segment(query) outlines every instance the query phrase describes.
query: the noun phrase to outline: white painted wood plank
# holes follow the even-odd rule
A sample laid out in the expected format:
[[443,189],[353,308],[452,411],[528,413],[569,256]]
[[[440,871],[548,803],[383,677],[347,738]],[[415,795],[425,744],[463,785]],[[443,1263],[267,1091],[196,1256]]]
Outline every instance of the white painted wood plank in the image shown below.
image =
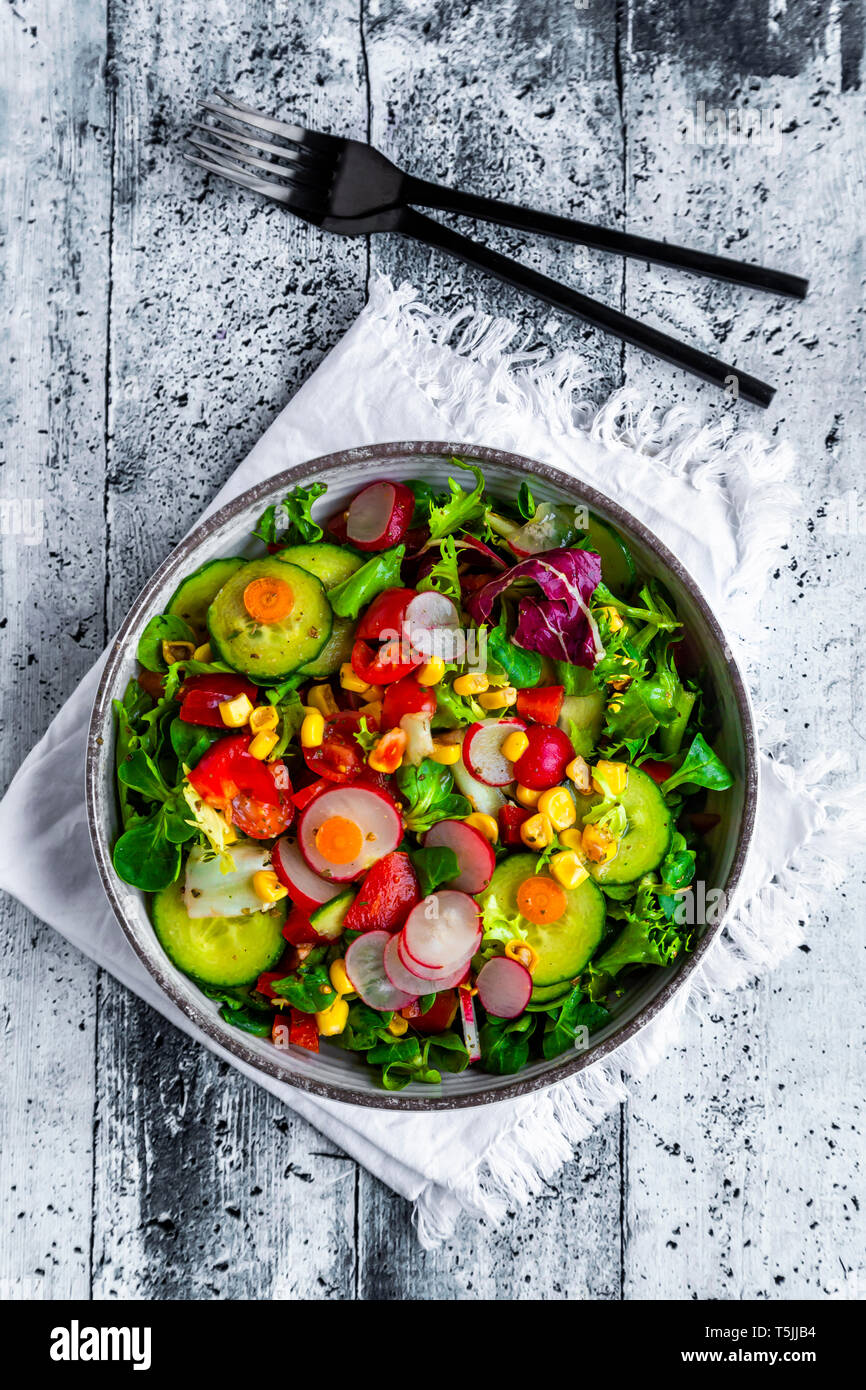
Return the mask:
[[[108,591],[111,619],[117,623],[137,590],[359,310],[364,299],[364,245],[324,237],[269,202],[204,176],[182,160],[183,140],[201,99],[220,86],[255,105],[305,115],[318,126],[363,129],[364,103],[358,84],[358,8],[344,0],[329,5],[326,17],[283,3],[211,8],[181,0],[155,6],[145,0],[124,0],[112,6],[116,113],[111,360],[111,475],[107,519],[111,539]],[[95,1287],[107,1295],[193,1297],[347,1296],[354,1260],[354,1165],[332,1155],[320,1136],[159,1019],[112,981],[104,982],[99,1058],[99,1127],[96,1140]]]
[[[104,340],[109,182],[105,148],[106,108],[100,73],[105,50],[104,5],[88,1],[62,9],[36,0],[24,7],[5,6],[0,21],[0,67],[5,94],[6,154],[0,166],[0,203],[4,233],[4,381],[1,497],[4,503],[2,540],[0,658],[7,677],[2,683],[2,780],[4,784],[102,646],[104,423]],[[5,1055],[0,1110],[0,1292],[7,1297],[86,1297],[89,1285],[89,1244],[94,1086],[95,968],[9,899],[0,904],[2,959],[0,1002]]]
[[[866,211],[859,134],[864,113],[835,17],[813,45],[804,41],[802,11],[780,16],[778,42],[746,25],[747,59],[737,58],[737,37],[725,28],[713,56],[691,50],[706,38],[654,30],[647,50],[646,12],[635,6],[626,84],[630,147],[629,226],[813,276],[812,294],[802,306],[637,267],[628,274],[628,311],[673,324],[678,331],[777,383],[780,393],[767,416],[747,407],[738,410],[743,422],[778,433],[800,450],[797,476],[805,502],[790,549],[766,556],[773,582],[763,613],[767,632],[754,694],[787,717],[795,762],[834,744],[845,749],[847,777],[866,772],[861,725],[863,656],[858,637],[866,564],[863,536],[833,537],[825,524],[827,503],[860,486],[859,440],[864,428],[861,377],[864,261],[860,233]],[[854,865],[844,896],[826,900],[811,923],[809,953],[800,952],[751,990],[724,1001],[705,1025],[690,1020],[681,1046],[635,1092],[627,1113],[626,1297],[635,1298],[851,1297],[862,1291],[862,1239],[856,1185],[862,1146],[862,1030],[852,967],[862,949],[862,865]],[[681,115],[700,100],[723,107],[779,108],[777,143],[720,150],[678,143]],[[628,379],[670,400],[672,374],[629,352]],[[673,381],[676,396],[687,401],[697,394],[681,375]],[[698,388],[713,409],[722,408],[710,388]],[[750,70],[763,74],[745,83],[738,74]]]

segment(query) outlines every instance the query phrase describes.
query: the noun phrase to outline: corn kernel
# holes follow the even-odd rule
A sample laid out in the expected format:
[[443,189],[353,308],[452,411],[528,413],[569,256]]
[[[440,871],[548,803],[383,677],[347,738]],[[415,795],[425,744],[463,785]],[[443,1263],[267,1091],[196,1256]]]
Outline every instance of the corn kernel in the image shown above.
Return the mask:
[[515,731],[506,737],[501,745],[500,751],[508,761],[515,762],[522,756],[529,746],[529,740],[526,734],[520,731]]
[[180,661],[186,661],[194,656],[195,644],[192,642],[163,640],[161,644],[162,657],[166,665],[170,666]]
[[618,714],[621,710],[622,706],[621,702],[617,701],[612,701],[609,705],[609,711],[614,714]]
[[210,642],[206,642],[195,649],[193,653],[193,657],[196,661],[200,661],[204,663],[211,663],[213,660],[213,654]]
[[515,688],[510,686],[504,686],[479,695],[478,702],[485,710],[493,711],[506,708],[516,702],[517,692]]
[[577,811],[575,803],[569,792],[563,788],[552,788],[542,793],[537,804],[539,812],[547,816],[553,828],[557,833],[574,825],[577,818]]
[[220,715],[224,725],[231,728],[240,728],[246,725],[253,711],[253,707],[247,695],[241,694],[230,700],[220,702],[219,707]]
[[482,673],[467,673],[456,678],[453,683],[453,691],[460,696],[475,696],[487,691],[489,687],[488,677]]
[[487,839],[492,845],[498,841],[499,833],[498,824],[495,818],[488,814],[477,812],[473,812],[465,818],[464,823],[475,829]]
[[584,827],[582,838],[582,847],[587,858],[597,863],[605,862],[614,856],[617,848],[616,842],[610,834],[602,827],[592,823]]
[[332,987],[340,996],[354,992],[354,987],[346,971],[344,958],[338,958],[333,961],[329,968],[329,977]]
[[536,807],[541,795],[541,791],[527,787],[521,784],[517,784],[515,791],[515,797],[520,804],[526,807]]
[[266,759],[276,746],[279,740],[277,734],[272,731],[267,731],[256,734],[249,746],[248,752],[255,758],[262,761]]
[[349,1005],[344,999],[338,997],[327,1009],[315,1013],[315,1018],[320,1036],[335,1036],[341,1034],[344,1030],[348,1021]]
[[339,676],[340,680],[340,684],[343,689],[356,693],[366,693],[369,687],[367,682],[363,681],[355,672],[350,662],[341,663]]
[[395,1014],[388,1026],[388,1031],[392,1036],[399,1037],[403,1036],[408,1030],[409,1025],[407,1020],[399,1014]]
[[273,870],[263,869],[256,872],[252,878],[252,887],[255,894],[263,903],[270,904],[276,903],[287,896],[287,889],[279,880]]
[[300,733],[300,743],[303,748],[314,748],[322,745],[324,737],[325,723],[323,715],[319,711],[311,709],[305,716],[302,723]]
[[440,682],[445,674],[445,664],[441,657],[434,656],[415,672],[415,677],[418,683],[424,686],[431,686]]
[[549,862],[549,869],[552,876],[566,889],[572,889],[580,885],[588,876],[588,871],[578,857],[577,853],[573,850],[566,850],[553,855]]
[[581,794],[588,794],[592,791],[590,767],[582,756],[578,755],[566,766],[566,774]]
[[505,955],[511,959],[516,960],[532,973],[538,962],[538,954],[527,941],[517,938],[508,942],[505,946]]
[[358,713],[369,721],[375,721],[377,725],[381,722],[383,711],[383,701],[376,699],[368,702],[361,706]]
[[601,610],[607,617],[611,633],[615,633],[623,627],[623,619],[616,608],[609,606]]
[[310,685],[307,695],[307,704],[321,713],[327,718],[338,713],[338,706],[331,687],[328,683]]
[[547,816],[540,813],[532,816],[522,823],[520,827],[520,836],[524,843],[531,849],[542,850],[550,844],[553,838],[553,829]]
[[558,841],[568,849],[575,852],[581,861],[586,857],[583,848],[582,831],[575,827],[559,832]]
[[461,755],[461,751],[459,746],[455,744],[448,744],[434,740],[433,749],[430,755],[432,760],[440,764],[448,766],[456,764],[460,759]]
[[279,722],[279,713],[274,705],[265,705],[254,708],[249,718],[249,727],[254,734],[267,733],[276,730]]
[[[626,787],[628,769],[626,764],[621,762],[610,762],[602,760],[597,762],[595,770],[604,781],[613,796],[620,796]],[[593,780],[593,789],[604,795],[604,789],[594,775]]]

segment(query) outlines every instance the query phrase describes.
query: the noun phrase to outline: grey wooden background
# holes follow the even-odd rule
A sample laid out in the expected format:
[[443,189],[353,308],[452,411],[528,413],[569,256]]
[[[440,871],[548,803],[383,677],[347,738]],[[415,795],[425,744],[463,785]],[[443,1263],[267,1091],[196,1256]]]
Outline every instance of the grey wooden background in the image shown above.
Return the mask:
[[[863,17],[857,1],[747,0],[435,0],[74,0],[6,0],[0,34],[6,140],[2,171],[5,278],[2,500],[29,499],[45,507],[42,543],[2,538],[3,763],[5,780],[105,643],[141,584],[362,306],[371,269],[410,279],[438,306],[469,300],[541,325],[548,316],[444,258],[396,241],[330,241],[254,197],[205,183],[179,156],[198,98],[216,86],[319,127],[371,139],[422,175],[800,271],[814,278],[809,303],[797,306],[558,245],[486,230],[492,244],[775,380],[780,394],[767,417],[743,407],[742,418],[796,444],[804,505],[790,550],[766,556],[773,581],[758,694],[788,717],[797,760],[833,744],[862,775],[864,524],[841,535],[829,522],[834,502],[851,494],[862,515],[864,194]],[[422,1253],[412,1234],[409,1207],[263,1093],[184,1038],[12,902],[3,903],[0,1292],[49,1296],[431,1298],[853,1297],[858,1290],[862,1074],[855,1030],[863,887],[857,870],[843,893],[825,897],[805,947],[770,977],[725,1001],[605,1123],[530,1209],[513,1213],[499,1230],[467,1223],[441,1251]],[[682,376],[575,325],[602,396],[625,381],[676,399],[718,401]],[[741,146],[683,143],[684,116],[698,105],[777,111],[775,129]]]

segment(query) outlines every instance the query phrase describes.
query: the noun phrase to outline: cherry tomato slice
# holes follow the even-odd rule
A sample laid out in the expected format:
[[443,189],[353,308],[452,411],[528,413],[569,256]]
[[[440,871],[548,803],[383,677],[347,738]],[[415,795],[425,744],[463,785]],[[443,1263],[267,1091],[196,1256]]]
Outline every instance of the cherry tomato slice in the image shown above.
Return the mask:
[[359,638],[354,642],[351,658],[351,664],[356,676],[370,684],[386,685],[401,680],[423,664],[424,658],[414,653],[407,643],[399,639],[390,640],[376,650],[367,642]]
[[420,685],[415,675],[411,674],[391,684],[384,693],[382,722],[385,729],[390,729],[399,725],[401,717],[407,714],[422,714],[432,716],[436,711],[437,703],[435,694],[432,688]]
[[255,839],[269,839],[278,837],[288,829],[294,819],[295,809],[291,796],[291,785],[287,768],[283,762],[279,761],[271,764],[262,764],[270,777],[279,798],[278,804],[260,800],[241,791],[231,801],[231,820],[242,832]]
[[357,631],[357,636],[365,641],[382,641],[399,637],[408,604],[416,595],[416,590],[408,588],[393,588],[385,591],[374,598],[361,619]]
[[[327,720],[322,744],[316,748],[302,750],[307,766],[318,778],[337,783],[342,783],[356,779],[366,768],[363,751],[354,736],[360,725],[361,716],[355,711],[345,710]],[[368,719],[368,728],[374,732],[375,720]]]

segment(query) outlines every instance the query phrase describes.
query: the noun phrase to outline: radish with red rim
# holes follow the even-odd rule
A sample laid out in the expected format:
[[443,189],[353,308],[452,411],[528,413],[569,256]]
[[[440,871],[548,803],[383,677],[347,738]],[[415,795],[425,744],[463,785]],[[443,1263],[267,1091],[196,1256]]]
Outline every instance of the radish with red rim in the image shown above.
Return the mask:
[[525,732],[527,726],[523,720],[516,718],[488,719],[476,722],[467,729],[463,743],[463,759],[470,774],[485,785],[497,787],[504,786],[515,779],[514,763],[508,760],[501,751],[505,739],[515,732]]
[[393,1012],[409,1006],[419,997],[418,992],[412,993],[395,987],[385,971],[384,958],[385,948],[392,939],[388,932],[369,932],[359,937],[348,947],[345,957],[345,971],[357,994],[368,1007],[381,1012]]
[[[450,988],[460,984],[467,978],[470,969],[471,955],[457,965],[451,971],[428,971],[413,960],[406,950],[401,933],[392,938],[396,943],[396,947],[389,956],[388,960],[397,959],[408,977],[414,980],[417,988],[423,993]],[[477,946],[473,950],[473,955]]]
[[462,757],[450,767],[457,790],[468,798],[474,810],[490,815],[496,819],[500,808],[507,802],[499,787],[489,785],[475,778],[466,766],[465,759]]
[[302,812],[298,822],[298,843],[305,861],[313,872],[336,883],[350,881],[358,877],[384,856],[396,849],[402,836],[402,820],[394,800],[385,790],[358,783],[348,783],[322,791]]
[[464,1042],[469,1056],[470,1064],[481,1060],[481,1051],[473,998],[468,989],[458,989],[458,999]]
[[408,530],[415,504],[413,493],[402,483],[380,481],[369,485],[356,494],[349,507],[346,525],[346,535],[350,543],[362,551],[379,551],[398,544]]
[[495,868],[496,861],[492,845],[477,829],[461,821],[450,819],[443,819],[433,825],[424,838],[424,847],[452,849],[456,855],[459,868],[459,874],[447,883],[447,887],[471,894],[482,892],[489,884]]
[[322,878],[309,867],[296,843],[283,836],[274,845],[271,854],[271,864],[280,882],[286,887],[293,903],[304,912],[310,912],[330,901],[341,892],[339,886]]
[[403,622],[403,636],[412,648],[427,660],[436,655],[446,662],[464,658],[464,652],[460,650],[463,634],[458,610],[451,599],[435,590],[429,590],[415,595],[407,605]]
[[476,979],[478,996],[487,1013],[496,1017],[507,1019],[518,1017],[526,1008],[532,992],[532,977],[528,969],[522,963],[507,956],[494,956],[483,966]]
[[402,935],[405,950],[411,959],[434,977],[440,973],[449,973],[468,960],[480,944],[481,926],[478,904],[468,894],[446,888],[430,895],[415,907],[409,915],[403,928]]

